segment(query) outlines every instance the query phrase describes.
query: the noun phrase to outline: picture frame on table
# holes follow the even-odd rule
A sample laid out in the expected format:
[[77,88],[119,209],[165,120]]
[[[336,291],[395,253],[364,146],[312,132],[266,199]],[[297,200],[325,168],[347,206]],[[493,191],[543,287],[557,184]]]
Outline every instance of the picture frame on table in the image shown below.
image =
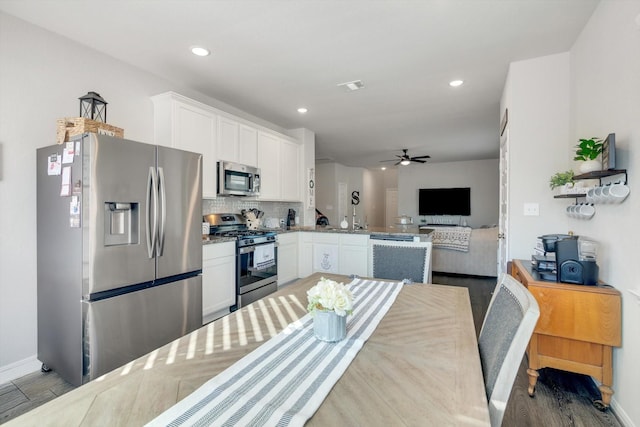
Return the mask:
[[615,133],[610,133],[603,142],[602,149],[601,157],[602,161],[602,169],[603,171],[615,169]]

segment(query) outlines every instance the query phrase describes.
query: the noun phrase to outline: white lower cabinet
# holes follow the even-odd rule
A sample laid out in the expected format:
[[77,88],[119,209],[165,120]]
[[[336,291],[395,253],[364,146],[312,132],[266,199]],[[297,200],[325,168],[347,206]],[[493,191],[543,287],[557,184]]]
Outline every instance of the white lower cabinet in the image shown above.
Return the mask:
[[339,273],[346,275],[356,275],[366,277],[368,269],[368,247],[369,235],[358,235],[346,234],[339,236]]
[[298,232],[294,232],[290,233],[283,233],[278,235],[278,286],[292,281],[298,279]]
[[313,273],[313,233],[309,232],[298,232],[298,277],[305,278]]
[[316,272],[339,273],[339,235],[331,233],[313,233],[313,271]]
[[236,303],[236,241],[209,244],[203,246],[203,253],[202,282],[203,324],[210,322],[220,315],[227,314],[222,310],[227,310]]
[[325,232],[298,232],[298,277],[303,278],[315,272],[322,272],[367,277],[368,265],[368,253],[369,235],[335,233]]

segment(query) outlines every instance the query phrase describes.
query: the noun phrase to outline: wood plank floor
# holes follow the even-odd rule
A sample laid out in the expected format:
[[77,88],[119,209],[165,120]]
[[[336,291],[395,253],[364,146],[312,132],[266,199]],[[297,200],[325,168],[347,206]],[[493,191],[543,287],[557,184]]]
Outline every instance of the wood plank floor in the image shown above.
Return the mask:
[[[571,426],[582,427],[610,426],[623,427],[611,410],[602,413],[592,405],[592,401],[600,398],[600,393],[590,377],[549,368],[541,369],[536,388],[536,394],[534,398],[529,397],[528,392],[527,360],[524,356],[503,418],[503,426],[524,427],[567,427]],[[433,283],[468,287],[476,330],[478,335],[496,283],[496,278],[486,278],[446,275],[433,273]]]
[[[611,411],[601,412],[592,406],[592,401],[599,398],[599,392],[590,377],[551,369],[541,369],[535,397],[531,399],[527,393],[528,379],[526,373],[526,355],[519,370],[504,418],[503,426],[531,427],[554,426],[583,426],[588,427],[605,426],[622,427]],[[73,389],[71,385],[67,383],[54,372],[45,373],[35,372],[0,386],[0,424],[5,422]],[[469,289],[472,308],[477,333],[479,333],[486,310],[496,283],[496,278],[485,278],[445,275],[434,273],[432,282],[457,286],[463,286]]]

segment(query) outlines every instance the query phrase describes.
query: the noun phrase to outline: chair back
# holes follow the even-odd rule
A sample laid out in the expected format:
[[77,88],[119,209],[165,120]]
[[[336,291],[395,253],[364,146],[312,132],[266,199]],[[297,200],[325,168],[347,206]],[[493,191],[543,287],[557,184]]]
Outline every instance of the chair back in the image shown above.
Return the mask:
[[378,240],[370,240],[369,251],[369,255],[368,276],[375,278],[397,280],[403,280],[410,283],[431,283],[431,264],[432,242],[413,242]]
[[499,279],[490,302],[481,330],[478,341],[481,361],[492,426],[496,427],[501,425],[505,408],[525,351],[533,332],[539,317],[539,306],[532,294],[520,283],[509,274],[502,274]]

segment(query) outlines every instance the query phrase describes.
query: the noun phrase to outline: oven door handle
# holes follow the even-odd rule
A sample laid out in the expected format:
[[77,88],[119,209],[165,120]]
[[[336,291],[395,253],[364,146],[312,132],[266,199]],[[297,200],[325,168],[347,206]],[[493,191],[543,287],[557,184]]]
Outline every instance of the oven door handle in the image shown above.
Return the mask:
[[[259,246],[263,245],[261,244],[257,244],[259,245],[255,245],[243,247],[239,248],[239,254],[245,254],[249,253],[254,252],[256,247]],[[273,243],[276,248],[280,245],[279,244],[278,242],[271,242],[269,243]]]

